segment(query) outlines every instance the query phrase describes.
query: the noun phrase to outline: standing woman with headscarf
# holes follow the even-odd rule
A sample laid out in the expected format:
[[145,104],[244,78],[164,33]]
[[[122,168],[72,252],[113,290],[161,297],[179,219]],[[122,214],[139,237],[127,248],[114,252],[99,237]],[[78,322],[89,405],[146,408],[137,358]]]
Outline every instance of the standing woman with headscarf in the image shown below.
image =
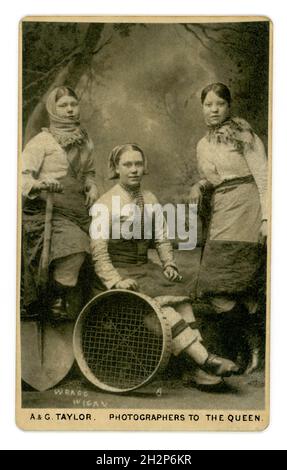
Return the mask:
[[43,245],[45,222],[45,212],[47,192],[53,192],[53,206],[52,233],[49,258],[51,281],[50,315],[55,319],[63,320],[69,318],[66,301],[67,295],[77,283],[79,272],[86,255],[89,251],[89,239],[88,232],[90,220],[88,213],[89,207],[94,203],[98,196],[95,178],[95,161],[93,155],[93,144],[86,131],[80,126],[79,115],[79,99],[72,89],[62,86],[54,89],[47,98],[46,107],[49,117],[50,125],[30,140],[23,151],[22,172],[23,218],[23,268],[24,290],[24,307],[30,307],[38,298],[40,293],[39,278],[39,267]]
[[200,181],[192,187],[190,201],[200,205],[205,190],[212,189],[211,214],[206,244],[203,252],[199,274],[197,290],[198,298],[208,298],[217,313],[214,317],[220,327],[222,341],[231,341],[231,336],[242,343],[242,334],[247,335],[252,352],[250,370],[256,367],[258,362],[258,347],[256,322],[261,313],[258,308],[259,271],[262,266],[262,247],[267,235],[267,160],[263,143],[246,121],[240,118],[231,116],[231,97],[229,89],[223,83],[214,83],[203,89],[201,96],[203,114],[208,129],[206,134],[197,144],[197,158]]

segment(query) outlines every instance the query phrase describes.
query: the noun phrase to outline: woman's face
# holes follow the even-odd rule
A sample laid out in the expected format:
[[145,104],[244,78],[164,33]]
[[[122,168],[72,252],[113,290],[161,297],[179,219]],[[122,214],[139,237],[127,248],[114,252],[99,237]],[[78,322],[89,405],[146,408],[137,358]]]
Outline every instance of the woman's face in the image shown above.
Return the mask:
[[209,91],[202,105],[203,109],[203,114],[207,125],[210,126],[220,125],[223,122],[229,117],[230,113],[230,107],[227,101],[220,97],[216,95],[213,91]]
[[56,114],[60,117],[76,118],[79,117],[79,104],[77,100],[74,97],[65,95],[60,98],[59,99],[56,103]]
[[120,182],[125,185],[130,187],[134,187],[139,185],[142,179],[144,171],[144,163],[142,155],[140,152],[133,150],[126,150],[120,157],[119,163],[116,167],[116,171],[119,176]]

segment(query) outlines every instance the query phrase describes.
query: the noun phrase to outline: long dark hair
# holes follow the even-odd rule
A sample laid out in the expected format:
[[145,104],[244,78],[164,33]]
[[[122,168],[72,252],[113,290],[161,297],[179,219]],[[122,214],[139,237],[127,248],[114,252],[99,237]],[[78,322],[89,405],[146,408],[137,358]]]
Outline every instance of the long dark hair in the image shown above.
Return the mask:
[[211,91],[212,91],[219,97],[225,100],[230,105],[232,100],[230,91],[228,87],[222,83],[218,82],[209,85],[204,88],[201,93],[201,103],[203,104],[206,98],[207,94]]

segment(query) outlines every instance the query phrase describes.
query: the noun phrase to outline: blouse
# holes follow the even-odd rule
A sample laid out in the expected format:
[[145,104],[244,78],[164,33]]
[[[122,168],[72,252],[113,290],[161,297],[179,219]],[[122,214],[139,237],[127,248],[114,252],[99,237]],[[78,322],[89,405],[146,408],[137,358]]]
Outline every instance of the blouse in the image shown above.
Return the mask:
[[[91,249],[96,273],[106,287],[110,289],[122,279],[117,269],[113,265],[108,250],[108,238],[99,236],[95,239],[94,234],[94,230],[98,223],[99,210],[100,204],[104,208],[109,217],[101,217],[101,233],[111,236],[112,230],[113,218],[117,219],[119,214],[118,210],[122,211],[123,205],[136,203],[129,192],[128,192],[119,184],[117,184],[97,200],[90,210],[90,214],[92,217],[92,221],[90,229],[91,243]],[[163,217],[163,224],[160,229],[155,223],[155,231],[153,240],[162,265],[164,270],[167,266],[172,266],[176,268],[176,264],[174,258],[172,245],[168,237],[167,227],[165,219]],[[158,202],[157,198],[149,191],[143,190],[142,193],[144,204],[149,204],[152,211],[150,215],[155,214]],[[121,212],[120,219],[120,223],[130,222],[132,225],[134,214],[123,215]],[[119,205],[115,213],[115,196],[118,196]]]
[[209,183],[215,187],[225,181],[239,177],[244,177],[249,175],[253,176],[258,189],[260,199],[262,214],[262,220],[267,220],[268,211],[267,210],[268,164],[264,146],[260,138],[255,133],[253,147],[245,151],[243,156],[232,143],[221,143],[209,141],[206,136],[201,139],[197,146],[197,152],[198,170],[201,178],[200,185],[204,185]]
[[[57,179],[66,176],[69,168],[69,164],[66,151],[61,147],[49,131],[43,130],[28,142],[22,154],[22,195],[31,199],[37,198],[37,194],[29,194],[36,180],[42,179],[48,176]],[[96,175],[95,166],[95,160],[93,156],[93,142],[89,139],[86,144],[81,149],[81,170],[78,176],[82,178],[84,184],[87,188],[96,184],[95,175]]]

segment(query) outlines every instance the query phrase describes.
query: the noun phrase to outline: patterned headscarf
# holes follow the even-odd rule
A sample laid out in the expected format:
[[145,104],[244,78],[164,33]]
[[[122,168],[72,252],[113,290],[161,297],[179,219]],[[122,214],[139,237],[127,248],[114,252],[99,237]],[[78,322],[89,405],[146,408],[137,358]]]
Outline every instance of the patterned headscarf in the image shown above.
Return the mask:
[[50,124],[49,130],[55,139],[60,145],[61,147],[66,148],[75,145],[81,146],[88,138],[87,132],[83,129],[80,126],[79,116],[73,117],[62,117],[57,114],[56,109],[56,97],[59,89],[65,89],[65,87],[57,87],[50,93],[47,99],[46,104],[46,108],[49,116]]
[[144,174],[148,174],[147,164],[147,160],[142,150],[139,146],[138,144],[131,143],[127,143],[122,145],[121,145],[114,147],[114,148],[111,152],[108,159],[108,171],[109,179],[115,179],[119,178],[119,176],[116,172],[116,170],[117,162],[121,154],[123,154],[125,151],[132,150],[139,152],[142,156],[144,165]]

